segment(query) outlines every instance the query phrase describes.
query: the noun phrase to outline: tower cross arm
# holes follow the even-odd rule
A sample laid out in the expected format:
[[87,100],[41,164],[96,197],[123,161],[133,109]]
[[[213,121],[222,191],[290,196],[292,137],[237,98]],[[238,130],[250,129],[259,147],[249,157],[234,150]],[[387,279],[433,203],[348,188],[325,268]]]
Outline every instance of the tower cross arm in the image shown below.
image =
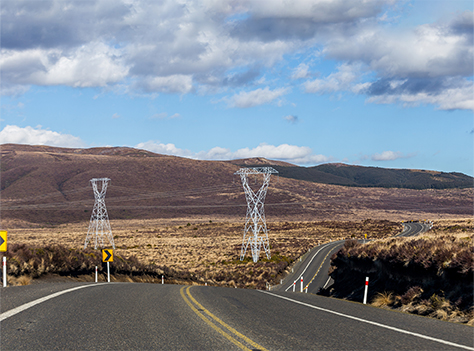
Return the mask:
[[254,167],[252,168],[242,168],[240,169],[236,172],[233,174],[238,174],[240,175],[245,174],[243,175],[262,174],[278,174],[279,172],[272,167]]

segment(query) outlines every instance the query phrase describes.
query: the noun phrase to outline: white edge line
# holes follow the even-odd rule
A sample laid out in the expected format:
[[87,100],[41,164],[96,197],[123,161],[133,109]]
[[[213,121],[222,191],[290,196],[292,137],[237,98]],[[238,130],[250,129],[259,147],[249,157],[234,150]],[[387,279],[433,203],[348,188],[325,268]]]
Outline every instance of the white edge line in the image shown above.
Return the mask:
[[331,278],[330,276],[323,287],[323,289],[325,289]]
[[349,315],[323,308],[312,305],[282,296],[271,293],[265,291],[257,290],[260,292],[268,294],[272,296],[287,300],[301,305],[333,314],[365,323],[373,325],[401,333],[406,334],[436,342],[468,350],[474,350],[474,348],[467,346],[458,344],[444,340],[405,330],[375,322]]
[[[323,245],[313,256],[303,271],[298,277],[296,280],[297,281],[299,281],[301,277],[305,272],[306,270],[309,266],[313,260],[317,255],[320,251],[332,244],[335,243],[344,241],[342,240],[338,240],[340,241],[332,242],[328,243]],[[284,290],[287,291],[293,286],[293,285],[293,283]]]
[[90,287],[94,287],[100,285],[107,284],[109,283],[99,283],[97,284],[93,284],[80,286],[57,292],[30,302],[17,307],[0,314],[0,322],[27,309],[32,307],[36,305],[66,293],[74,291],[80,289]]

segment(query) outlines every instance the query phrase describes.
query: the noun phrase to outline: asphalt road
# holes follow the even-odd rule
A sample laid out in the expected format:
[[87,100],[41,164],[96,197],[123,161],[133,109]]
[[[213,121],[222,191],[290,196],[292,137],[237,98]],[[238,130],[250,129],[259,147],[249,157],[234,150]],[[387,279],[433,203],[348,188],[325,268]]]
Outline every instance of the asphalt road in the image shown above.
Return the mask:
[[[309,293],[317,293],[321,288],[329,286],[333,284],[333,280],[329,276],[328,271],[330,267],[330,258],[335,253],[343,246],[345,241],[337,241],[321,245],[312,249],[302,257],[301,262],[298,262],[293,268],[293,272],[286,276],[280,285],[270,287],[272,291],[284,291],[293,292],[293,286],[295,292],[301,292],[301,277],[303,277],[303,290]],[[404,237],[415,236],[425,232],[430,228],[428,224],[420,222],[404,223],[404,230],[396,236]]]
[[[2,351],[11,350],[254,350],[464,350],[474,350],[473,327],[375,308],[366,305],[309,294],[280,293],[250,290],[197,286],[189,287],[174,285],[119,283],[79,284],[49,284],[1,289],[2,312],[0,316],[1,339],[0,346]],[[77,289],[43,301],[15,314],[9,312],[30,302],[71,288]]]

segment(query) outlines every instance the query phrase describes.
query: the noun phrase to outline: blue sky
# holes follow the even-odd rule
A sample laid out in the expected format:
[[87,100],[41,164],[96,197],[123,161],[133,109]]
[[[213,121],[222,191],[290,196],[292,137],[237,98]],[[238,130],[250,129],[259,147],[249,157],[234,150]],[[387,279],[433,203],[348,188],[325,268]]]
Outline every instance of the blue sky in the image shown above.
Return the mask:
[[294,0],[108,1],[41,1],[1,0],[1,111],[0,142],[69,147],[129,146],[166,154],[209,160],[222,160],[250,157],[264,157],[306,166],[334,162],[391,168],[413,168],[473,174],[474,101],[473,78],[473,1],[337,0]]

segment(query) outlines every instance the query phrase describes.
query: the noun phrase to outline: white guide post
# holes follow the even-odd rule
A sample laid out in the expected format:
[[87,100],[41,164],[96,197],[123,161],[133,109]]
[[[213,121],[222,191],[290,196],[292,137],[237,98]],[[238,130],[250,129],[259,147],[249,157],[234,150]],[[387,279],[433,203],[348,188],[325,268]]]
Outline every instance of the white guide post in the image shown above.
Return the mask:
[[[247,210],[243,241],[240,260],[244,260],[248,246],[250,245],[253,261],[255,264],[258,260],[262,246],[268,259],[271,259],[270,250],[267,229],[264,210],[264,203],[271,176],[271,174],[279,173],[271,167],[257,167],[255,168],[242,168],[234,174],[240,175],[247,202]],[[257,192],[254,192],[249,185],[248,178],[249,175],[263,175],[263,184]]]
[[293,286],[293,292],[295,292],[296,282],[297,281],[294,281]]
[[6,256],[3,256],[3,287],[7,287],[7,275],[6,260]]
[[366,304],[367,300],[368,286],[369,281],[369,277],[366,277],[365,285],[364,296],[363,300],[363,304]]
[[[99,246],[103,248],[105,247],[105,240],[109,240],[108,241],[114,250],[115,248],[113,237],[109,221],[109,219],[105,203],[105,199],[109,178],[95,178],[90,180],[94,192],[95,200],[89,227],[84,246],[84,250],[92,239],[96,250]],[[98,183],[101,183],[101,189],[98,188]]]
[[108,261],[107,262],[107,273],[108,281],[110,284],[110,265]]
[[95,281],[97,284],[98,280],[98,268],[99,267],[95,266]]
[[303,290],[303,276],[301,276],[300,293],[301,292],[302,294]]

